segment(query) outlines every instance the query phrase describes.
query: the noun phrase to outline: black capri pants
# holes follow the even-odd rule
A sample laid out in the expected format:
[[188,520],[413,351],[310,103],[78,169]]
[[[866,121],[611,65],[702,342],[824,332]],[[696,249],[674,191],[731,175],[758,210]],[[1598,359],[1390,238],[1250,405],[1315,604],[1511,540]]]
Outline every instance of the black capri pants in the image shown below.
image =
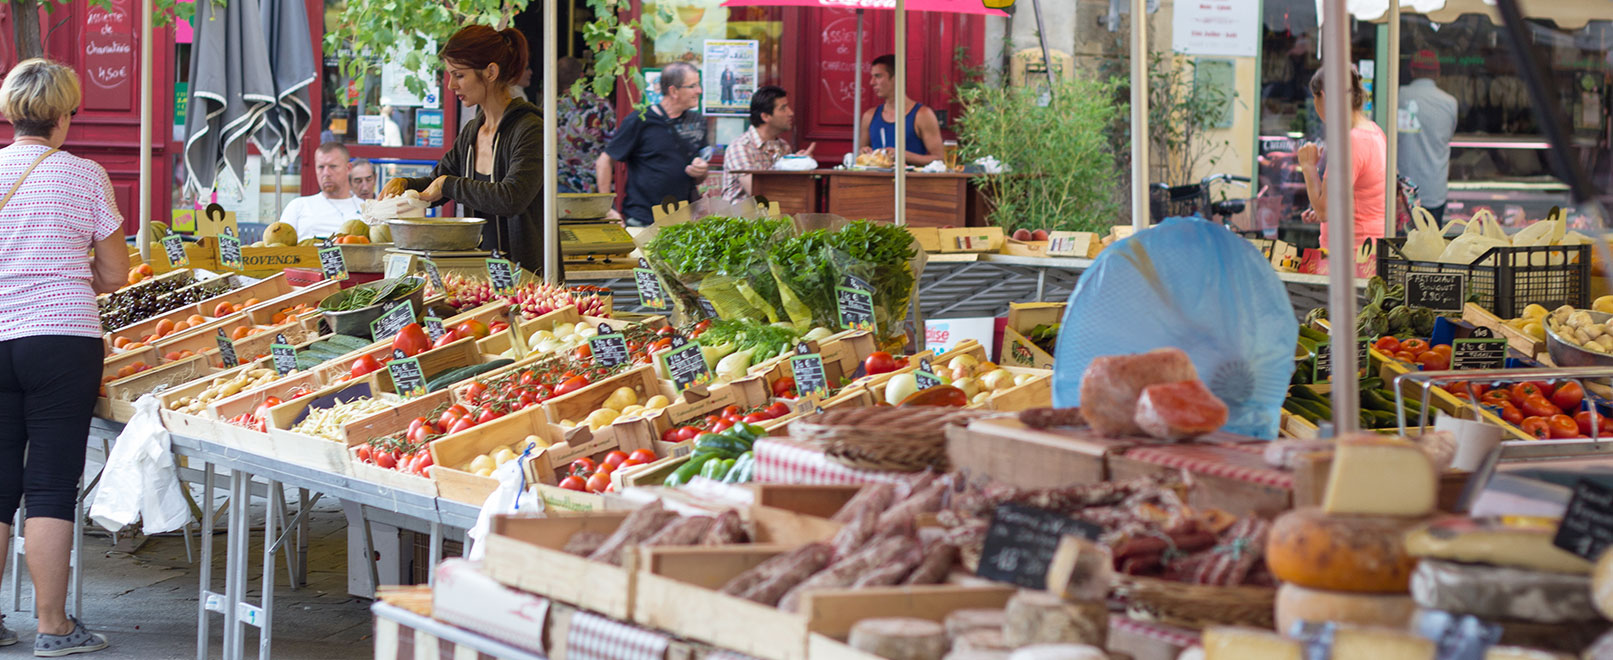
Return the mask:
[[75,336],[47,335],[0,341],[0,522],[10,523],[25,496],[28,516],[73,520],[79,482],[84,470],[89,426],[100,382],[104,353],[102,339]]

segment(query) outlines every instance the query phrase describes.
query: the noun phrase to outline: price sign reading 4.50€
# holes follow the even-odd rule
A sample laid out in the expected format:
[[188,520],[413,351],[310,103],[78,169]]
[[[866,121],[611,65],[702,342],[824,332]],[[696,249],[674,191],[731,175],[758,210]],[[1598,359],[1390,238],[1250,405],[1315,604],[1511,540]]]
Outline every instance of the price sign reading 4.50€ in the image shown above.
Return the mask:
[[161,242],[167,257],[172,267],[177,268],[183,267],[189,265],[189,260],[184,247],[182,236],[175,234],[171,234],[163,238]]
[[380,317],[371,323],[372,336],[374,340],[378,342],[394,336],[404,327],[415,321],[415,316],[412,301],[405,299],[387,311]]
[[510,293],[514,291],[516,283],[515,265],[507,259],[487,259],[486,264],[489,277],[495,291],[499,293]]
[[665,310],[669,308],[668,297],[657,274],[649,267],[646,259],[640,258],[638,267],[634,269],[634,277],[641,305],[649,309]]
[[664,370],[674,382],[678,391],[682,391],[691,385],[709,383],[712,379],[711,373],[698,344],[690,342],[681,335],[674,334],[671,340],[671,348],[660,356]]
[[234,270],[241,270],[244,265],[239,239],[232,235],[226,234],[217,235],[219,259],[221,267]]
[[1095,541],[1103,530],[1096,526],[1055,512],[1007,502],[997,507],[988,528],[977,573],[984,578],[1035,589],[1046,589],[1047,570],[1063,535],[1074,535]]
[[599,334],[589,339],[590,352],[593,358],[599,366],[610,367],[629,361],[631,357],[623,334],[614,331],[608,324],[601,323],[597,326]]
[[290,345],[284,334],[277,334],[275,341],[270,347],[276,373],[283,376],[297,369],[296,356],[296,350],[294,346]]
[[215,339],[221,355],[222,364],[227,367],[234,367],[239,365],[238,357],[235,351],[233,342],[225,333],[224,329],[220,328],[217,332]]
[[411,357],[399,359],[396,358],[388,362],[388,370],[392,378],[395,392],[400,396],[407,398],[414,398],[426,393],[425,377],[418,358]]
[[847,275],[840,286],[835,288],[838,311],[842,328],[873,331],[875,327],[874,304],[871,285],[855,276]]
[[344,281],[348,279],[348,271],[342,251],[339,246],[320,248],[318,252],[322,271],[327,280]]
[[796,354],[791,359],[791,366],[796,387],[797,397],[820,396],[827,395],[830,390],[821,355],[817,353],[812,353],[810,348],[805,342],[796,345]]

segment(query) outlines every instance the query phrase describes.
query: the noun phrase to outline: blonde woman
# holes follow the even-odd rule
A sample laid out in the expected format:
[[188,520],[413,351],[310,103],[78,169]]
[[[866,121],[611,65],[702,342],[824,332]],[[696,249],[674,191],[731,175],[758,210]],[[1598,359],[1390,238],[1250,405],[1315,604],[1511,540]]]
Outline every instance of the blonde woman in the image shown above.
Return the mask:
[[[108,642],[65,613],[77,489],[84,468],[86,440],[104,354],[95,294],[116,291],[127,279],[129,259],[110,181],[102,166],[59,150],[82,98],[78,76],[67,66],[41,58],[20,62],[0,84],[0,114],[14,127],[14,142],[0,150],[0,300],[8,301],[0,307],[0,574],[4,571],[13,520],[21,502],[26,504],[26,559],[33,584],[38,621],[35,656],[56,657],[105,649]],[[0,623],[0,645],[15,644],[19,638]]]

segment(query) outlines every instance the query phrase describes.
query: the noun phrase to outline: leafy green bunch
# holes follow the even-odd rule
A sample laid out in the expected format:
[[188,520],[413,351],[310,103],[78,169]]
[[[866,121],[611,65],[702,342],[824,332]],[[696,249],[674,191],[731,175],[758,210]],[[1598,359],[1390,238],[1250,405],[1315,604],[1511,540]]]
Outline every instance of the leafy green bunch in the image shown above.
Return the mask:
[[747,219],[731,217],[712,216],[664,228],[645,248],[646,258],[671,281],[676,281],[674,294],[688,307],[695,293],[709,300],[723,318],[739,316],[762,321],[775,321],[782,303],[776,280],[768,275],[767,248],[794,230],[788,218]]
[[859,220],[851,222],[837,231],[815,230],[775,243],[769,253],[773,274],[779,281],[790,318],[799,325],[807,323],[834,328],[839,326],[836,289],[851,274],[873,286],[877,327],[887,336],[896,334],[896,327],[906,316],[906,306],[911,298],[914,282],[911,261],[916,254],[911,234],[899,226]]

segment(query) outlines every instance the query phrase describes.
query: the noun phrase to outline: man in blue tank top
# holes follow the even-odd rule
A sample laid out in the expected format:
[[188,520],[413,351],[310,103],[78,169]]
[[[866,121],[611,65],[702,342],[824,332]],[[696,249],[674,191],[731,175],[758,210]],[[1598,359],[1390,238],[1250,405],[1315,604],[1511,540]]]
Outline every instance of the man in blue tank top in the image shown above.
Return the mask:
[[[874,59],[870,69],[870,81],[876,95],[882,101],[878,106],[863,113],[860,125],[863,137],[863,153],[884,149],[895,149],[897,120],[894,105],[890,103],[895,93],[895,55],[887,54]],[[902,124],[906,132],[906,164],[921,167],[944,156],[943,142],[938,119],[933,110],[904,96],[903,107],[909,109]]]

